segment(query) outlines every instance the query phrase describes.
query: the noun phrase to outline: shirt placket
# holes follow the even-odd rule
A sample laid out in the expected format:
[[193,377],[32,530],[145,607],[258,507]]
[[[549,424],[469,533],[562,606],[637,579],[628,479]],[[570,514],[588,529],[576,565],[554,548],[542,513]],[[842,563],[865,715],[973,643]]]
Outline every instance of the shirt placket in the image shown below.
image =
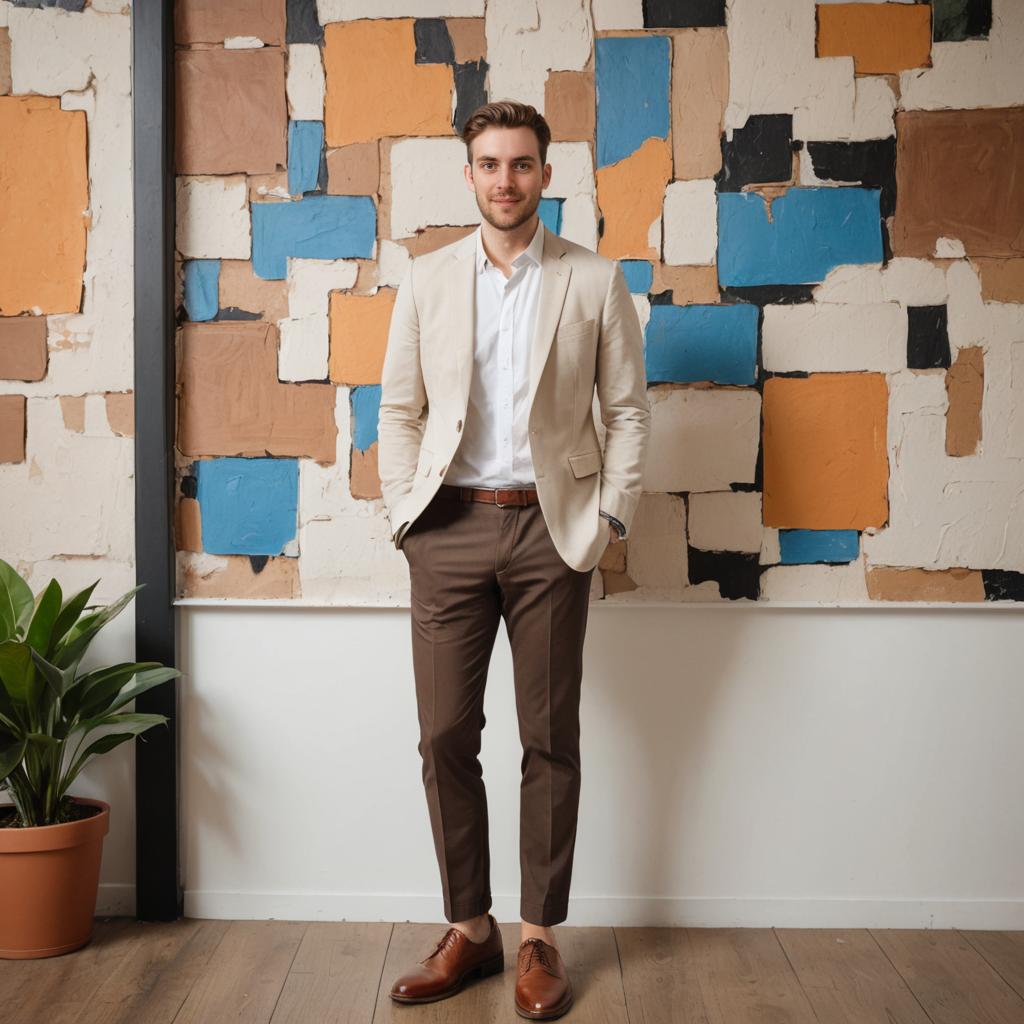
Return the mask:
[[516,301],[522,276],[522,268],[516,268],[512,276],[505,282],[501,292],[499,319],[499,383],[498,438],[503,464],[509,466],[514,475],[513,419],[514,369],[514,349],[516,318]]

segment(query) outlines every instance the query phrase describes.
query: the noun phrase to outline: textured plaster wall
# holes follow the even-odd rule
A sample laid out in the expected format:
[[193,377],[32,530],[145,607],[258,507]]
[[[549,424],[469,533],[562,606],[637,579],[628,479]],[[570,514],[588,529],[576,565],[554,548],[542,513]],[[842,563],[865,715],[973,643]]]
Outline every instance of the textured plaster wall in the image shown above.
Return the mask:
[[115,597],[134,584],[133,346],[130,5],[95,1],[61,6],[0,2],[0,446],[0,555],[23,571],[37,591],[54,575],[68,591],[101,579],[93,597],[101,601]]
[[[1024,429],[1020,412],[1024,327],[1024,72],[1013,58],[1024,42],[1024,8],[1012,0],[840,3],[797,0],[643,4],[636,0],[382,4],[347,0],[232,4],[187,0],[178,7],[178,155],[182,317],[178,527],[180,594],[192,598],[255,598],[350,604],[407,604],[408,568],[389,540],[375,467],[380,372],[394,293],[412,258],[472,231],[480,215],[462,180],[461,125],[477,103],[506,96],[534,104],[551,122],[553,176],[540,210],[550,229],[621,262],[643,326],[654,429],[637,527],[628,541],[611,544],[594,578],[594,597],[611,602],[975,602],[1024,599]],[[204,460],[235,457],[224,483],[249,502],[199,497]],[[295,462],[280,492],[254,485],[283,457]]]

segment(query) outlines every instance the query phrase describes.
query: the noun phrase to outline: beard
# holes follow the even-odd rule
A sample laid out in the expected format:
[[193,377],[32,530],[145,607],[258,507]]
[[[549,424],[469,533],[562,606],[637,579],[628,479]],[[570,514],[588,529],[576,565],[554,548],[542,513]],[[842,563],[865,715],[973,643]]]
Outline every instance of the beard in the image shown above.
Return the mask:
[[514,230],[529,220],[538,208],[541,197],[539,193],[533,196],[519,194],[520,203],[512,209],[507,209],[500,206],[493,207],[497,214],[491,212],[492,207],[490,201],[486,199],[482,200],[480,196],[476,194],[476,201],[482,217],[492,226],[498,230],[507,231]]

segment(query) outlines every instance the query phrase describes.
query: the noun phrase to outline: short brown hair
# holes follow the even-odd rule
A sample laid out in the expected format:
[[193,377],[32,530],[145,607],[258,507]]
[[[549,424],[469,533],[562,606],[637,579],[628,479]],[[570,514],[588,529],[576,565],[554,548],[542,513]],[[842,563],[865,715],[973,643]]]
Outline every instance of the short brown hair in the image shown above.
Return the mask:
[[471,144],[473,140],[487,128],[494,127],[515,128],[524,126],[533,129],[538,141],[541,166],[546,163],[547,150],[551,140],[551,131],[544,117],[531,105],[511,100],[499,100],[477,107],[466,121],[461,136],[467,148],[467,161],[472,164]]

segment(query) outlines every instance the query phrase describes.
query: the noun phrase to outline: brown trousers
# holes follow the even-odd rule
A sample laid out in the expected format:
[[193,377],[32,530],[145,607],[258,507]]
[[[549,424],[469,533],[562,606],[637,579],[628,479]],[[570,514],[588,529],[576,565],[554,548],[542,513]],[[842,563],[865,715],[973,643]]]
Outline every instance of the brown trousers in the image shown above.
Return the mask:
[[520,917],[527,922],[547,927],[566,920],[581,782],[579,714],[583,650],[593,569],[581,573],[566,564],[553,544],[539,504],[503,505],[459,498],[459,488],[443,484],[430,503],[407,530],[401,544],[410,568],[412,649],[420,731],[422,775],[442,884],[444,912],[448,921],[464,920],[486,913],[492,906],[486,793],[479,760],[485,684],[499,619],[504,618],[512,652],[517,712],[522,749],[520,803]]

